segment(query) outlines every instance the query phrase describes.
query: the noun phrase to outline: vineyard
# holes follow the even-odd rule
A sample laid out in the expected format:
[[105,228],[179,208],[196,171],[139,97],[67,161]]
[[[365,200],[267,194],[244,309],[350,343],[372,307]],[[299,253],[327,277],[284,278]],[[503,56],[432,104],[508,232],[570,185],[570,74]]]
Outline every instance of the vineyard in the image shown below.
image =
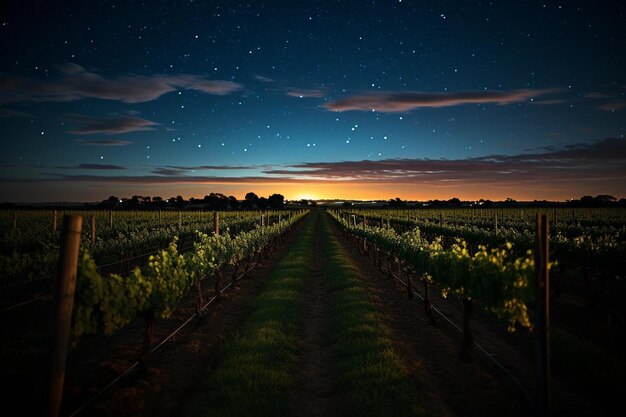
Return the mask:
[[[377,209],[332,208],[311,210],[197,212],[177,211],[0,211],[0,297],[3,379],[13,381],[2,399],[34,414],[60,407],[60,415],[541,415],[552,409],[554,415],[596,415],[620,403],[617,391],[626,369],[624,358],[626,303],[626,214],[623,209]],[[65,271],[76,280],[64,286]]]

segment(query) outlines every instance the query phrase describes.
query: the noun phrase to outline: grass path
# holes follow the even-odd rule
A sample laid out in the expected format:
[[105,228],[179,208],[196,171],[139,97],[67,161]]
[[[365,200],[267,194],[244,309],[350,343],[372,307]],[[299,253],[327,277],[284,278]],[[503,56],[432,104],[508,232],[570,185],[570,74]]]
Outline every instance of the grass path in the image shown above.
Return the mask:
[[188,405],[186,416],[311,416],[357,415],[362,416],[404,416],[424,414],[419,397],[400,358],[395,353],[391,336],[359,276],[359,269],[331,230],[328,217],[323,212],[314,212],[306,219],[298,237],[266,280],[259,296],[252,301],[251,312],[239,335],[228,343],[216,368],[208,371],[205,381],[201,382],[199,393]]
[[330,307],[331,325],[330,330],[337,354],[337,375],[350,415],[369,416],[404,416],[425,414],[416,391],[409,379],[409,374],[402,361],[394,350],[392,338],[368,292],[368,288],[360,277],[360,270],[331,231],[328,216],[324,215],[322,221],[323,250],[325,257],[324,275],[328,278],[331,286]]
[[201,384],[198,395],[190,401],[186,415],[191,416],[275,416],[286,415],[290,389],[294,380],[294,371],[297,361],[298,335],[303,324],[301,304],[310,257],[314,222],[309,216],[293,245],[288,250],[284,258],[278,262],[273,272],[267,277],[260,294],[251,304],[252,313],[245,322],[239,335],[227,344],[224,355],[215,370],[208,370],[208,376]]

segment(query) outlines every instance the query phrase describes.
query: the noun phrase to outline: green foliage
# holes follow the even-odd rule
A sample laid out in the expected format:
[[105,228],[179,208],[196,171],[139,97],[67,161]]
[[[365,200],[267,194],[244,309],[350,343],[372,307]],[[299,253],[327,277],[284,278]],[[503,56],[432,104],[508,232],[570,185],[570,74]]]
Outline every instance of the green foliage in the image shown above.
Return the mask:
[[178,240],[175,236],[168,248],[150,257],[147,267],[141,269],[137,268],[124,278],[114,274],[105,277],[98,272],[93,258],[87,250],[83,250],[79,261],[72,330],[74,344],[83,336],[91,334],[102,334],[109,335],[133,321],[137,315],[159,316],[165,318],[171,315],[179,305],[182,299],[195,282],[211,277],[221,268],[227,265],[236,266],[242,261],[259,255],[266,246],[274,242],[295,222],[307,213],[303,212],[279,223],[275,223],[262,229],[257,227],[249,231],[242,232],[233,238],[228,234],[218,235],[196,232],[198,237],[191,252],[180,254],[178,247]]
[[[166,248],[175,236],[182,242],[194,240],[197,230],[213,230],[213,212],[186,212],[182,214],[182,225],[178,228],[178,211],[143,211],[139,212],[125,211],[114,211],[113,222],[109,227],[109,211],[74,211],[70,213],[83,215],[84,219],[82,228],[81,247],[87,250],[99,265],[117,262],[125,259]],[[59,231],[52,231],[52,211],[18,211],[17,216],[17,229],[12,231],[12,220],[13,212],[0,211],[0,284],[4,285],[41,278],[50,278],[54,275],[59,251],[60,231],[62,220],[61,213],[57,213]],[[225,212],[220,215],[220,228],[234,234],[255,229],[260,221],[260,212]],[[96,218],[96,242],[91,242],[91,224],[89,220],[92,215]],[[270,217],[276,218],[279,212],[267,212]]]
[[351,233],[366,240],[411,268],[418,276],[437,284],[445,296],[450,293],[477,301],[482,307],[494,313],[508,323],[508,328],[512,331],[518,326],[529,328],[533,327],[528,314],[528,304],[532,301],[535,275],[532,251],[527,251],[525,256],[516,257],[513,248],[513,244],[507,242],[500,247],[489,249],[481,244],[474,253],[470,253],[467,242],[457,237],[449,247],[444,247],[441,237],[428,242],[417,228],[401,234],[390,228],[371,227],[361,224],[356,226],[335,213],[331,213],[340,225]]

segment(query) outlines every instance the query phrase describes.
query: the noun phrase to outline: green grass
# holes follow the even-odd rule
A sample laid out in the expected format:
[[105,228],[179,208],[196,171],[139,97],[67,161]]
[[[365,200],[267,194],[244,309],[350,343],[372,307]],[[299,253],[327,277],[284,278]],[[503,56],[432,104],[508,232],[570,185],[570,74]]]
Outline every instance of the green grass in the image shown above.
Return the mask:
[[[311,215],[285,258],[277,264],[272,274],[267,277],[260,295],[252,302],[251,314],[245,322],[239,335],[226,345],[224,352],[216,369],[209,371],[199,390],[199,394],[186,405],[186,416],[282,416],[289,415],[298,363],[298,354],[302,346],[301,336],[305,325],[302,301],[314,251],[320,251],[323,259],[324,279],[330,279],[332,293],[329,300],[317,300],[330,303],[330,323],[327,336],[331,340],[337,362],[333,364],[338,386],[348,415],[369,416],[397,416],[424,415],[417,393],[401,360],[393,350],[391,336],[359,276],[359,272],[330,230],[327,217],[319,212]],[[321,247],[313,247],[313,226],[321,221]]]
[[351,415],[366,416],[392,416],[425,415],[414,387],[409,380],[409,374],[402,361],[394,351],[391,336],[368,293],[367,287],[359,277],[358,270],[329,228],[328,218],[324,216],[323,223],[323,248],[327,262],[324,268],[327,276],[332,277],[331,314],[331,337],[336,347],[338,384],[344,395]]
[[300,235],[294,245],[290,247],[287,256],[277,264],[272,274],[267,277],[260,294],[252,303],[252,314],[245,322],[239,335],[227,344],[224,355],[216,369],[211,371],[202,385],[199,394],[188,404],[186,416],[270,416],[285,415],[288,404],[287,394],[293,382],[299,344],[298,336],[303,325],[301,302],[312,249],[312,231],[314,222],[310,218],[301,231]]

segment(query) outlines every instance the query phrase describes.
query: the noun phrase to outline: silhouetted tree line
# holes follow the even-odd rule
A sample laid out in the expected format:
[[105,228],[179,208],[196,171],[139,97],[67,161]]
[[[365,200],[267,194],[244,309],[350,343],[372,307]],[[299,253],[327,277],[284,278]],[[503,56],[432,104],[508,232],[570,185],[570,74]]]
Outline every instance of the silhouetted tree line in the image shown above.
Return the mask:
[[119,198],[116,196],[111,196],[98,204],[98,208],[110,209],[113,208],[137,210],[144,209],[163,209],[216,210],[222,211],[232,209],[280,209],[284,207],[285,203],[284,195],[278,194],[272,194],[268,198],[262,197],[258,197],[253,191],[246,194],[244,201],[240,201],[234,196],[229,196],[219,193],[212,193],[205,195],[203,199],[191,198],[187,201],[181,196],[172,197],[165,199],[159,196],[154,197],[135,195],[130,198]]
[[[438,200],[438,199],[421,202],[411,201],[405,201],[398,198],[377,202],[384,207],[395,208],[414,208],[421,207],[444,208],[472,207],[476,208],[505,207],[626,207],[626,198],[618,199],[610,195],[598,195],[596,196],[584,196],[579,199],[575,199],[563,202],[559,202],[543,200],[525,201],[520,202],[510,198],[500,201],[494,201],[487,199],[482,199],[475,201],[463,201],[455,197],[448,200]],[[345,206],[358,206],[360,202],[353,202],[347,201],[342,204]]]

